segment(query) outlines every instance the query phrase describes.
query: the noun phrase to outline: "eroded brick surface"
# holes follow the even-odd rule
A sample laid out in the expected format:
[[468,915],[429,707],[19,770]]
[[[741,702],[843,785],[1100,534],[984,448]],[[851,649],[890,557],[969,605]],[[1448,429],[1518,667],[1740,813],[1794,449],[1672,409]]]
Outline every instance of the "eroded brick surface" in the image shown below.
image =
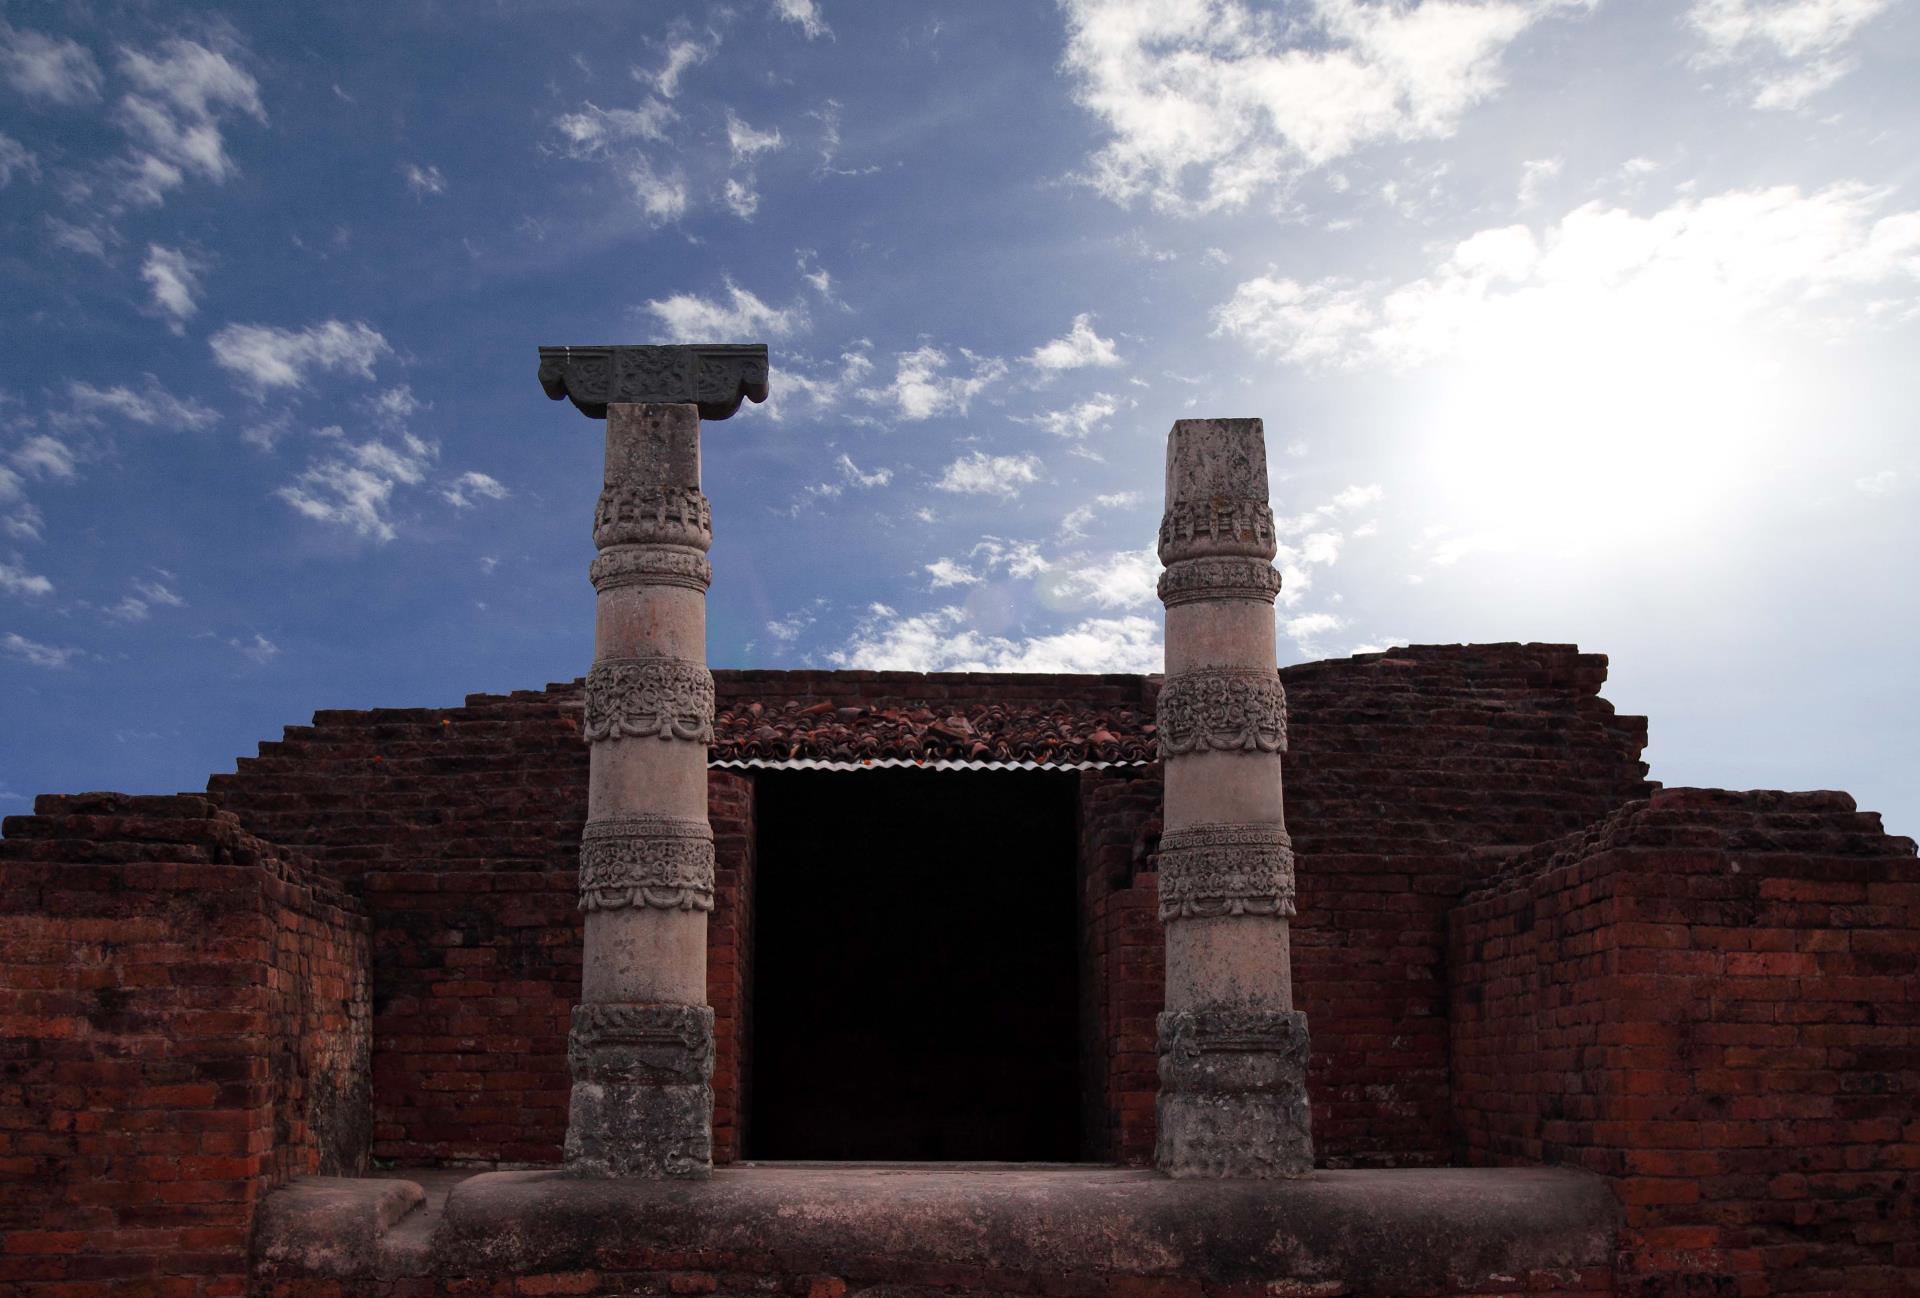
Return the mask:
[[1532,852],[1453,915],[1453,1090],[1464,1160],[1482,1163],[1574,1163],[1611,1178],[1627,1213],[1621,1260],[1622,1293],[1629,1295],[1920,1292],[1920,977],[1920,877],[1911,840],[1888,836],[1845,795],[1671,790],[1627,807],[1583,833]]
[[363,908],[305,860],[250,835],[204,798],[90,794],[39,798],[34,816],[8,817],[0,847],[0,1292],[73,1296],[110,1293],[228,1294],[241,1292],[252,1207],[265,1188],[304,1173],[352,1174],[367,1169],[368,933]]

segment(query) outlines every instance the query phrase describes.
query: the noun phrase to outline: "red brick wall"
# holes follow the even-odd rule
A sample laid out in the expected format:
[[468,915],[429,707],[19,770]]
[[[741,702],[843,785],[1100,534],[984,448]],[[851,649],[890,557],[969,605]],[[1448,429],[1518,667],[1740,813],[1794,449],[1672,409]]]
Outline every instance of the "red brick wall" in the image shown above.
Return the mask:
[[716,902],[708,927],[709,954],[708,999],[715,1012],[714,1121],[714,1158],[721,1162],[738,1161],[746,1140],[745,1121],[751,1107],[752,928],[755,854],[753,781],[749,773],[715,770],[709,772],[709,811],[716,847]]
[[1438,1165],[1448,1161],[1454,1144],[1448,1091],[1446,921],[1456,897],[1518,849],[1576,830],[1645,793],[1645,718],[1618,716],[1598,692],[1606,678],[1606,659],[1565,645],[1420,646],[1287,668],[1281,674],[1290,701],[1290,749],[1283,761],[1287,823],[1296,848],[1299,913],[1292,927],[1296,996],[1309,1018],[1313,1049],[1310,1077],[1316,1153],[1329,1166]]
[[[364,893],[374,922],[374,1156],[414,1165],[557,1162],[565,1134],[568,1092],[564,1039],[579,987],[581,926],[575,900],[578,841],[584,823],[587,750],[579,735],[580,690],[577,682],[506,696],[472,696],[462,708],[322,712],[208,783],[210,794],[263,836],[308,851]],[[715,826],[719,889],[710,930],[709,996],[716,1009],[716,1157],[737,1158],[750,1073],[751,774],[711,771],[709,815]],[[1112,707],[1141,707],[1142,678],[719,671],[720,707],[795,700],[843,706],[965,699],[1046,702],[1069,696]]]
[[1514,863],[1514,874],[1463,902],[1451,920],[1454,1093],[1464,1159],[1481,1163],[1571,1162],[1612,1178],[1626,1209],[1620,1288],[1623,1295],[1920,1293],[1920,873],[1912,840],[1888,836],[1845,795],[1668,790]]
[[1164,1000],[1164,933],[1156,917],[1157,887],[1151,865],[1159,834],[1162,791],[1159,765],[1146,768],[1083,772],[1081,779],[1081,1032],[1083,1155],[1090,1159],[1142,1165],[1152,1161],[1155,1133],[1154,1104],[1157,1093],[1156,1019]]
[[293,1174],[366,1170],[368,1031],[367,928],[362,908],[307,864],[241,831],[237,819],[199,798],[91,794],[38,799],[35,816],[8,817],[0,847],[0,1291],[25,1295],[133,1293],[232,1294],[243,1292],[246,1245],[254,1204],[263,1189]]
[[[1645,791],[1644,720],[1618,717],[1598,695],[1606,660],[1565,645],[1427,646],[1285,669],[1294,740],[1285,762],[1288,816],[1300,859],[1301,915],[1295,927],[1296,988],[1313,1024],[1316,1139],[1323,1159],[1333,1165],[1446,1162],[1453,1137],[1447,1090],[1445,915],[1454,898],[1513,851],[1584,826]],[[587,772],[577,683],[503,697],[473,696],[464,708],[322,712],[208,787],[261,836],[306,850],[364,888],[375,925],[377,1155],[412,1162],[552,1161],[565,1131],[564,1027],[579,984],[578,918],[570,901]],[[1160,934],[1151,923],[1150,860],[1092,873],[1085,905],[1082,941],[1127,963],[1088,973],[1087,998],[1107,997],[1099,1021],[1116,1029],[1085,1047],[1109,1060],[1096,1145],[1127,1161],[1150,1156],[1153,1062],[1135,1030],[1159,1009]],[[799,701],[837,707],[994,700],[1150,710],[1155,683],[1143,677],[835,672],[719,671],[715,676],[722,708]],[[716,1004],[750,986],[750,971],[721,963],[751,950],[717,913],[710,981]],[[1087,803],[1087,851],[1132,853],[1140,828],[1137,808],[1104,830]],[[715,1115],[723,1152],[738,1148],[737,1112],[722,1095]],[[716,771],[713,820],[748,842]],[[745,1060],[729,1061],[722,1041],[720,1085],[746,1086]]]

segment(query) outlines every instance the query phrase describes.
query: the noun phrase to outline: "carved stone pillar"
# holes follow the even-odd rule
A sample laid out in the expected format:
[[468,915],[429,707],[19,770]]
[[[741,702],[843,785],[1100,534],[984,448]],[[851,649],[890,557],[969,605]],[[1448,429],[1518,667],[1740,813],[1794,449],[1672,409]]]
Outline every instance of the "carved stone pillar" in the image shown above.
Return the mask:
[[1160,1017],[1156,1165],[1174,1177],[1272,1177],[1311,1171],[1312,1153],[1305,1075],[1309,1047],[1305,1014],[1292,1010],[1288,917],[1295,913],[1293,858],[1282,814],[1280,754],[1286,743],[1285,699],[1277,674],[1274,603],[1282,581],[1270,562],[1276,552],[1261,420],[1178,420],[1170,433],[1159,554],[1166,567],[1158,585],[1166,610],[1166,682],[1159,697],[1157,722],[1164,777],[1164,828],[1159,857],[1160,918],[1166,925],[1166,1010]]
[[598,1176],[703,1177],[711,1172],[713,1013],[706,1003],[707,915],[714,906],[714,845],[707,815],[707,764],[715,701],[705,650],[705,593],[710,583],[711,515],[700,485],[700,419],[727,417],[745,396],[766,397],[765,348],[542,348],[541,379],[551,397],[569,396],[584,413],[607,420],[604,483],[594,520],[595,660],[586,678],[584,734],[590,749],[588,816],[580,854],[580,907],[586,912],[582,998],[574,1013],[568,1053],[573,1082],[565,1155],[569,1171]]

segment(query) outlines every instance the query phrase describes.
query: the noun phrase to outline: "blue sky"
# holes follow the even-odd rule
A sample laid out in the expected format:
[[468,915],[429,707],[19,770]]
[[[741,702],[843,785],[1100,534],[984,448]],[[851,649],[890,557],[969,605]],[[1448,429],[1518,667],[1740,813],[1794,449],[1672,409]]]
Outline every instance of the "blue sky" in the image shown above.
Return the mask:
[[1283,662],[1412,642],[1567,640],[1612,656],[1611,700],[1652,717],[1652,773],[1671,784],[1848,789],[1899,832],[1920,833],[1918,338],[1920,334],[1920,6],[1889,0],[1032,1],[444,4],[353,6],[0,3],[0,813],[42,791],[190,789],[318,707],[427,706],[578,676],[591,658],[590,526],[600,429],[538,390],[536,345],[684,339],[769,343],[775,397],[705,431],[705,478],[717,521],[709,644],[714,665],[1147,671],[1161,663],[1153,542],[1166,428],[1181,416],[1263,416],[1283,537]]

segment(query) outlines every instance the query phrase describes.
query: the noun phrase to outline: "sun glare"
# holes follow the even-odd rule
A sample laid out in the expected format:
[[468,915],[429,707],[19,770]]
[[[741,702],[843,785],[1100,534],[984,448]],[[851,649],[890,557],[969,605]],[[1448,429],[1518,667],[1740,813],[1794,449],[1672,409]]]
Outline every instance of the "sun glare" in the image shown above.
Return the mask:
[[1434,367],[1426,425],[1431,481],[1471,546],[1569,555],[1600,546],[1669,541],[1683,534],[1713,535],[1731,526],[1738,498],[1765,466],[1773,432],[1769,412],[1783,376],[1775,350],[1714,293],[1684,284],[1639,284],[1627,289],[1547,287],[1515,295],[1487,314],[1486,325],[1463,342],[1454,360]]

